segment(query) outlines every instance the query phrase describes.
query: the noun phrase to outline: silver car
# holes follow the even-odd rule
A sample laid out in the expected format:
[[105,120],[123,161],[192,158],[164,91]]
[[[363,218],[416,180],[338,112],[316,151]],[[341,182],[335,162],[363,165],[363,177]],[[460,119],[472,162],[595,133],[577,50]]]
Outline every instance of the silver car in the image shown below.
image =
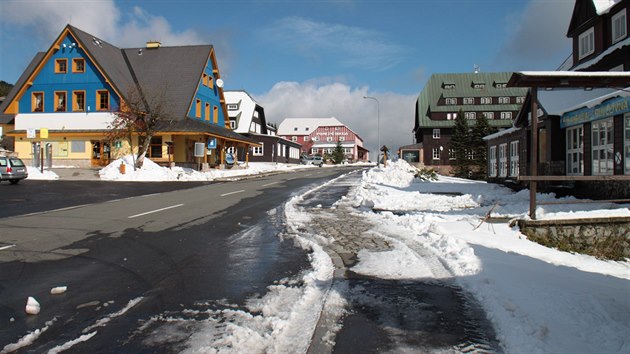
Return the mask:
[[19,181],[28,177],[27,169],[22,160],[16,157],[12,157],[0,156],[0,182],[7,180],[12,184],[16,184],[20,182]]

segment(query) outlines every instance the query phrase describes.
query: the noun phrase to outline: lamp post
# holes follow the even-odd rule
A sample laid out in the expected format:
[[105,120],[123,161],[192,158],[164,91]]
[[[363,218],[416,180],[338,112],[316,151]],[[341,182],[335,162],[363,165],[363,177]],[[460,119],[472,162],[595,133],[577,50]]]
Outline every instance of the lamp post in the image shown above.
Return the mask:
[[371,99],[377,102],[377,138],[378,142],[377,151],[377,166],[381,167],[380,166],[380,159],[379,161],[380,155],[380,147],[381,149],[380,142],[380,104],[377,98],[369,96],[363,96],[364,99]]

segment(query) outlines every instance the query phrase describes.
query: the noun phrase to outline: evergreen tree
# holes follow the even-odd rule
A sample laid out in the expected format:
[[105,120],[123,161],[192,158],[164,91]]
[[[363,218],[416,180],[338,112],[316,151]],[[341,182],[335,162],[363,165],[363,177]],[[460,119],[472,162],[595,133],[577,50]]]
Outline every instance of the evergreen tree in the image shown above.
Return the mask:
[[342,163],[345,158],[344,150],[342,146],[341,141],[338,141],[336,146],[333,152],[331,157],[334,164],[338,164]]
[[2,80],[0,80],[0,97],[5,97],[13,87],[13,85]]
[[453,164],[454,168],[452,174],[458,177],[462,177],[467,178],[469,174],[471,161],[468,158],[468,152],[470,145],[470,138],[468,123],[464,116],[464,112],[460,110],[457,115],[450,144],[454,152],[455,159]]
[[482,138],[494,132],[494,129],[490,125],[485,115],[483,114],[476,118],[475,124],[471,129],[469,147],[473,153],[472,167],[473,165],[476,178],[483,179],[487,178],[487,150],[486,143]]

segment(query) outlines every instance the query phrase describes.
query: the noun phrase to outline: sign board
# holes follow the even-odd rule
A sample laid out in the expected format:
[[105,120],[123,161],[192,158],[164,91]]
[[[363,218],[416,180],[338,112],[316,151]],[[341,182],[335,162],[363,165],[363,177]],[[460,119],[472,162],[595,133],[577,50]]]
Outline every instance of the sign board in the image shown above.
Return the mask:
[[616,97],[593,107],[586,107],[563,114],[560,121],[560,127],[564,128],[572,126],[579,125],[589,122],[625,113],[630,112],[630,97]]
[[30,128],[28,129],[27,130],[27,138],[30,139],[35,139],[36,137],[36,129]]
[[207,149],[212,150],[212,149],[216,149],[217,145],[217,143],[216,138],[209,138],[207,144]]
[[194,148],[194,157],[203,157],[205,156],[204,145],[203,143],[197,142],[196,141]]
[[40,131],[40,138],[43,139],[47,139],[48,137],[48,129],[46,128],[41,128]]

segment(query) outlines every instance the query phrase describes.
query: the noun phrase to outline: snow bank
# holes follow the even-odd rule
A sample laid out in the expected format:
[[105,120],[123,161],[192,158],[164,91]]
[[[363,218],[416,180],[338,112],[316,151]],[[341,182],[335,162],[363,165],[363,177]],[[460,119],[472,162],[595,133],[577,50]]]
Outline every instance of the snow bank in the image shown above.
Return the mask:
[[[429,252],[438,257],[458,283],[473,294],[483,307],[494,326],[505,352],[532,353],[630,353],[630,342],[626,339],[630,330],[630,301],[630,262],[603,261],[590,256],[558,251],[527,240],[519,231],[504,224],[481,224],[482,218],[494,207],[492,214],[514,217],[527,217],[529,205],[529,191],[513,192],[506,188],[488,183],[441,176],[438,181],[410,183],[411,172],[400,166],[404,160],[390,169],[376,169],[364,174],[362,184],[347,198],[354,206],[373,206],[382,209],[406,212],[396,214],[389,212],[373,213],[371,209],[363,211],[364,215],[379,224],[374,231],[398,240],[410,249],[377,254],[361,251],[356,269],[381,277],[398,277],[411,275],[400,270],[401,266],[414,264],[413,252],[425,261],[422,252]],[[536,212],[543,219],[629,215],[628,206],[608,203],[540,205]],[[537,194],[540,201],[557,200],[553,194]],[[571,201],[576,199],[569,197],[563,201]]]

